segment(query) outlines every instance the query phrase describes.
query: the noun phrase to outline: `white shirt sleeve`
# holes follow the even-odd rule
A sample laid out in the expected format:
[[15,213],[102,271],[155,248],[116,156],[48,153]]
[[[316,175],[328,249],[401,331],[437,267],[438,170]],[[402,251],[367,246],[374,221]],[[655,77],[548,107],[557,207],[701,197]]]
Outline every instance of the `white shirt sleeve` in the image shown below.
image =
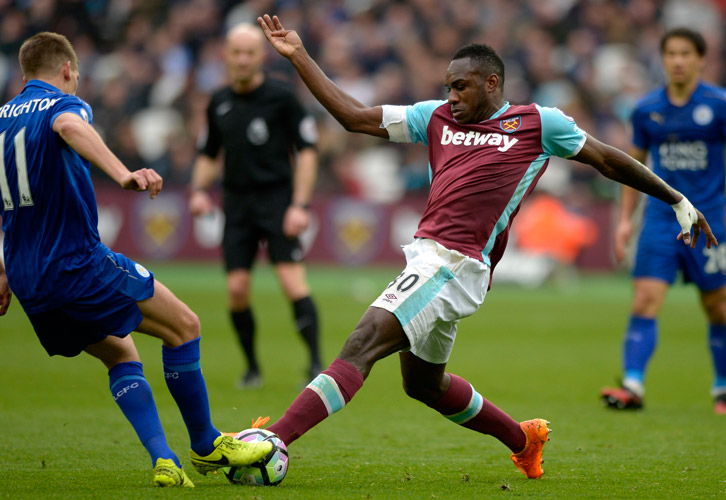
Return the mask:
[[382,123],[380,124],[380,128],[385,128],[388,132],[390,141],[398,143],[408,143],[412,142],[410,137],[406,120],[406,106],[390,105],[382,105]]

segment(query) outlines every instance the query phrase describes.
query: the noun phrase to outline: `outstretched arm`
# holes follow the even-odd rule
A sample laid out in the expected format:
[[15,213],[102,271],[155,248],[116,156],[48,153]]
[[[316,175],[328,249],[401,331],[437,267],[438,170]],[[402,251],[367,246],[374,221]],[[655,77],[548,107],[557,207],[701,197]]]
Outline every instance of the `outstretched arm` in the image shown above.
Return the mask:
[[[617,221],[614,233],[613,244],[613,248],[615,256],[618,262],[622,262],[625,258],[627,251],[627,247],[633,233],[633,223],[632,218],[639,203],[641,196],[640,192],[630,187],[623,185],[621,191]],[[633,147],[629,152],[630,156],[637,161],[641,163],[645,162],[647,155],[646,151]]]
[[306,51],[298,34],[292,30],[285,30],[277,16],[270,17],[266,14],[257,20],[267,39],[278,52],[292,63],[303,81],[315,97],[347,131],[363,133],[374,136],[385,138],[389,138],[387,130],[379,127],[382,121],[382,110],[380,106],[370,107],[363,104],[344,92],[328,78]]
[[53,130],[60,135],[63,140],[81,156],[98,167],[125,189],[140,191],[149,191],[151,199],[155,197],[162,189],[162,178],[152,169],[145,168],[130,172],[105,144],[102,139],[90,124],[86,123],[81,117],[68,111],[58,116],[53,123]]
[[[571,159],[591,165],[606,177],[661,200],[672,206],[683,231],[677,237],[683,239],[685,244],[690,244],[693,249],[702,230],[705,234],[707,239],[707,247],[718,244],[705,217],[691,205],[689,201],[680,193],[669,185],[644,165],[620,150],[599,141],[592,136],[588,136],[585,144],[579,153]],[[693,239],[689,232],[693,227]]]

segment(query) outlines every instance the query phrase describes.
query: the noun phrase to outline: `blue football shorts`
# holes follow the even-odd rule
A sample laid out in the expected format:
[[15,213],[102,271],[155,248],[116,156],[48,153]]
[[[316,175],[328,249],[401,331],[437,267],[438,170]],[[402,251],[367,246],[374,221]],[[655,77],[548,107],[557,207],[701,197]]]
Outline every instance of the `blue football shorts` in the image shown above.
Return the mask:
[[109,251],[98,264],[88,268],[90,286],[84,294],[70,303],[58,308],[28,315],[30,320],[41,343],[49,355],[59,355],[70,357],[80,354],[87,346],[102,341],[109,335],[124,337],[136,329],[143,319],[137,302],[152,297],[154,293],[154,279],[153,274],[140,265],[121,254]]
[[673,284],[679,271],[681,271],[684,282],[693,282],[701,291],[713,291],[726,285],[726,233],[723,222],[708,218],[713,232],[720,244],[718,247],[706,248],[706,235],[700,234],[696,247],[692,249],[676,238],[681,228],[674,218],[666,221],[646,217],[638,242],[636,258],[632,274],[633,278],[652,278],[661,279],[669,284]]

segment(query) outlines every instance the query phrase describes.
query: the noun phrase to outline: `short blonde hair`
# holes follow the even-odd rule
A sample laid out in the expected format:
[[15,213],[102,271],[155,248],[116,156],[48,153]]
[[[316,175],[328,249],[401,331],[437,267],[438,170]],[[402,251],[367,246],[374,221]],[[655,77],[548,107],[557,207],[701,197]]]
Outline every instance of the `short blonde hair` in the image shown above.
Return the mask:
[[65,36],[50,32],[41,32],[31,37],[24,42],[19,51],[19,61],[24,77],[28,79],[39,76],[54,76],[67,61],[71,61],[71,69],[78,70],[79,60],[70,42]]

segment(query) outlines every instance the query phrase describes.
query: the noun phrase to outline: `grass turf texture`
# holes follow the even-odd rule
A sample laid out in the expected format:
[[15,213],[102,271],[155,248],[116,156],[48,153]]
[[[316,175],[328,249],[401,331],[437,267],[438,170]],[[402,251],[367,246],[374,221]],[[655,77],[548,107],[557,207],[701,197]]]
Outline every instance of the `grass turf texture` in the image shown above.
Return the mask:
[[[693,288],[678,286],[670,292],[660,324],[660,345],[650,368],[645,412],[618,413],[601,408],[598,398],[600,387],[611,384],[619,372],[621,341],[631,296],[629,282],[625,276],[585,277],[576,285],[527,290],[496,284],[479,313],[463,321],[448,369],[468,379],[479,392],[519,420],[540,417],[551,420],[552,440],[545,449],[544,479],[528,481],[511,463],[508,450],[496,440],[456,426],[423,405],[406,397],[401,388],[397,355],[379,362],[353,402],[290,446],[291,467],[281,486],[266,488],[230,485],[222,474],[202,477],[190,467],[186,431],[162,378],[160,341],[134,334],[170,442],[197,487],[192,490],[162,490],[151,486],[151,464],[133,431],[111,399],[104,367],[86,354],[72,360],[46,357],[17,301],[0,321],[0,423],[0,498],[82,498],[318,499],[641,498],[716,498],[726,494],[723,470],[726,445],[721,438],[726,418],[713,415],[708,391],[711,375],[705,322]],[[220,430],[235,431],[249,427],[252,418],[263,414],[277,420],[300,390],[307,361],[302,343],[294,330],[291,311],[268,267],[255,271],[253,300],[265,389],[239,392],[235,386],[243,365],[225,308],[225,285],[220,266],[195,264],[151,265],[157,276],[198,313],[203,324],[202,363],[210,395],[213,419]],[[319,307],[325,363],[330,363],[370,302],[399,269],[310,268],[309,277]]]

